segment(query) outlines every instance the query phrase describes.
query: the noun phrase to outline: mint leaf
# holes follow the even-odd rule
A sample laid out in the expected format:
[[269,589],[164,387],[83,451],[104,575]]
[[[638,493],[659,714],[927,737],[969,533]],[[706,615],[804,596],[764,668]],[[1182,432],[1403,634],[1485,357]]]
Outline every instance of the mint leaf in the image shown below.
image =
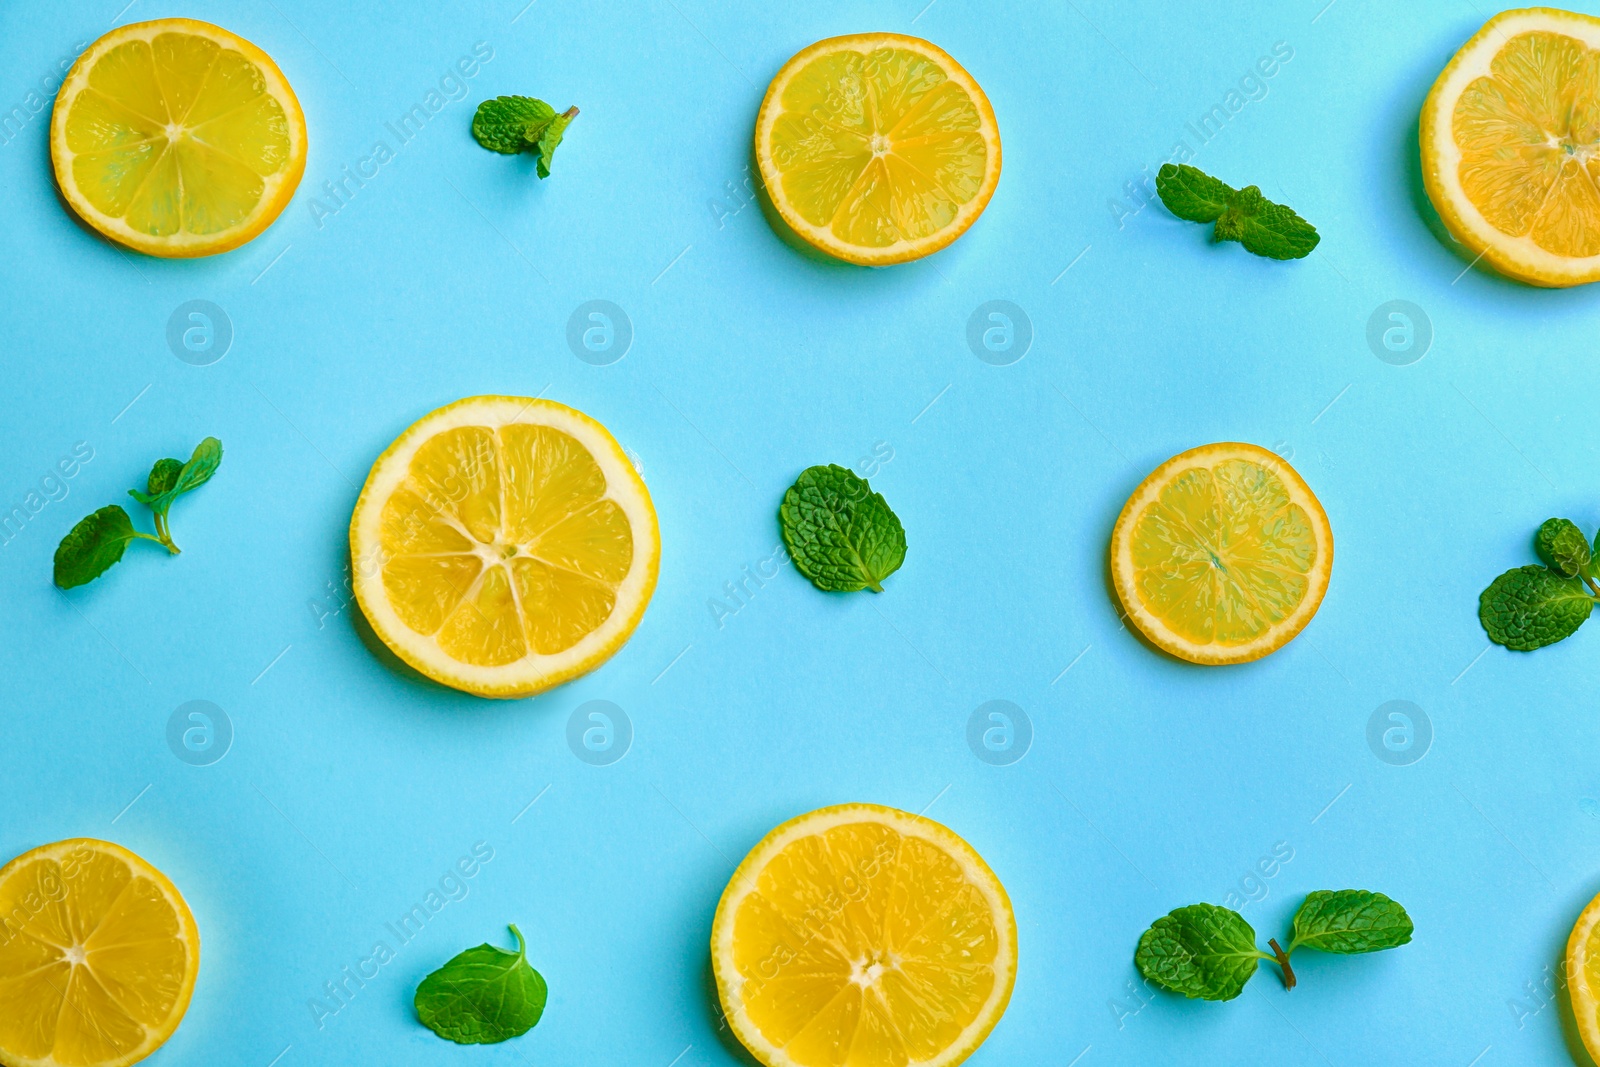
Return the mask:
[[185,465],[180,459],[164,458],[156,462],[151,471],[147,481],[147,492],[153,497],[170,491],[174,486]]
[[1413,923],[1403,907],[1384,894],[1362,890],[1317,891],[1308,895],[1294,916],[1289,953],[1300,947],[1341,954],[1365,953],[1393,948],[1409,943],[1414,929]]
[[543,130],[557,116],[553,107],[541,100],[520,96],[502,96],[480,103],[472,121],[472,134],[482,147],[503,154],[517,154],[527,149],[530,143],[536,142]]
[[138,536],[126,511],[120,505],[107,505],[78,522],[61,541],[54,555],[53,582],[62,589],[68,589],[91,582],[120,560],[129,541]]
[[197,445],[188,461],[184,463],[170,491],[174,496],[188,492],[203,484],[212,477],[219,465],[222,457],[222,448],[218,439],[209,436]]
[[1187,997],[1211,1000],[1229,1000],[1237,997],[1254,974],[1261,958],[1273,958],[1257,949],[1254,930],[1236,911],[1205,903],[1178,908],[1153,923],[1140,939],[1134,960],[1142,976],[1167,990]]
[[869,588],[882,593],[882,581],[900,567],[906,554],[906,541],[902,524],[881,495],[872,491],[869,483],[849,470],[835,465],[808,467],[786,492],[779,510],[781,533],[796,568],[820,590],[846,592]]
[[495,1044],[524,1034],[540,1020],[549,993],[542,976],[527,963],[525,942],[515,924],[509,927],[518,940],[518,951],[512,952],[484,944],[458,954],[438,970],[422,980],[413,999],[419,1021],[440,1036],[459,1044]]
[[1237,190],[1193,167],[1168,163],[1162,166],[1157,177],[1157,191],[1163,202],[1174,215],[1193,222],[1214,222],[1213,241],[1235,240],[1256,255],[1281,260],[1305,258],[1321,240],[1315,228],[1287,207],[1265,199],[1256,185]]
[[472,133],[479,144],[488,149],[504,154],[515,154],[525,151],[535,152],[538,156],[536,171],[541,179],[548,177],[554,152],[561,142],[566,128],[579,113],[576,106],[559,115],[552,106],[542,100],[521,96],[501,96],[480,103],[472,123]]
[[550,166],[555,150],[561,142],[566,128],[578,114],[578,109],[574,107],[567,112],[557,116],[544,128],[535,145],[539,154],[539,158],[536,165],[536,172],[541,179],[546,178],[550,175]]
[[1479,619],[1492,641],[1514,650],[1529,651],[1561,641],[1575,632],[1590,615],[1594,602],[1581,579],[1563,577],[1544,566],[1530,565],[1508,571],[1496,578],[1480,597]]
[[1566,519],[1552,518],[1545,521],[1536,533],[1535,544],[1537,553],[1549,569],[1564,577],[1576,577],[1587,568],[1592,557],[1588,541],[1576,524]]
[[1161,166],[1156,179],[1156,189],[1164,205],[1179,218],[1199,223],[1214,222],[1224,213],[1234,192],[1229,186],[1194,167],[1168,163]]

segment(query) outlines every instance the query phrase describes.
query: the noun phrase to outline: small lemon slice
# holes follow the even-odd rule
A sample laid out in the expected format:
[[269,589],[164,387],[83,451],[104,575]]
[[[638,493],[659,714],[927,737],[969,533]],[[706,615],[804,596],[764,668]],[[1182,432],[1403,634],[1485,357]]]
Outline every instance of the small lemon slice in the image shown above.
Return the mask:
[[117,27],[92,44],[70,70],[57,96],[50,132],[53,167],[63,196],[80,217],[107,238],[156,257],[196,257],[232,250],[263,232],[289,202],[305,169],[307,137],[304,115],[286,79],[268,55],[248,41],[220,27],[192,19],[169,18]]
[[480,395],[439,408],[410,427],[376,461],[356,505],[350,531],[355,593],[376,634],[402,659],[435,681],[486,697],[529,696],[592,670],[614,654],[638,626],[656,584],[660,551],[658,523],[648,491],[626,454],[604,426],[578,411],[548,400]]
[[917,259],[946,247],[969,228],[990,201],[1001,171],[1000,137],[991,105],[976,81],[942,49],[919,38],[890,33],[864,33],[821,40],[792,57],[773,79],[756,119],[755,152],[765,186],[779,215],[801,238],[830,255],[858,264],[885,265]]
[[1327,516],[1308,486],[1285,460],[1256,445],[1219,442],[1174,456],[1151,473],[1129,498],[1113,530],[1110,553],[1114,585],[1130,621],[1154,644],[1180,658],[1207,666],[1256,660],[1283,646],[1303,629],[1321,604],[1331,573],[1334,545]]
[[1016,975],[1017,929],[1010,901],[1001,883],[972,847],[946,827],[925,818],[878,805],[848,804],[817,810],[780,825],[755,846],[735,872],[717,907],[710,946],[722,1009],[739,1040],[767,1067],[949,1067],[962,1062],[983,1043],[1006,1009]]
[[1566,954],[1566,976],[1570,1001],[1581,1038],[1591,1058],[1600,1063],[1600,896],[1596,896],[1584,909],[1576,921],[1569,938]]
[[164,1044],[178,1028],[190,1002],[200,964],[200,938],[193,916],[179,892],[163,874],[124,847],[97,840],[77,838],[32,850],[0,869],[0,1062],[9,1067],[124,1067],[142,1060]]
[[1570,286],[1600,280],[1600,18],[1548,8],[1506,11],[1492,18],[1462,47],[1440,75],[1424,103],[1419,124],[1425,189],[1451,234],[1496,271],[1516,279],[1540,286]]

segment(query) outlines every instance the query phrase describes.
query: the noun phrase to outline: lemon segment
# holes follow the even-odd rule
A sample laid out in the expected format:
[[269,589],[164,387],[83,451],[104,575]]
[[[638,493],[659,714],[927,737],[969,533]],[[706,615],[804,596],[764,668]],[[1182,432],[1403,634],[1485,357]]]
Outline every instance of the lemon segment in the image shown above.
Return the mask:
[[1568,286],[1600,280],[1600,18],[1549,8],[1530,8],[1498,14],[1464,45],[1440,75],[1422,108],[1420,127],[1424,186],[1450,233],[1501,274],[1539,286]]
[[777,827],[752,850],[734,874],[717,908],[712,937],[713,964],[723,1010],[739,1039],[766,1067],[901,1067],[910,1064],[944,1067],[962,1062],[983,1042],[1005,1011],[1016,975],[1017,930],[1009,899],[994,873],[965,841],[938,823],[887,807],[851,803],[815,811]]
[[107,842],[79,838],[36,849],[0,868],[0,1005],[0,1062],[9,1067],[125,1067],[149,1056],[175,1033],[189,1005],[199,968],[200,942],[193,915],[168,878],[130,851]]
[[654,588],[660,560],[657,519],[647,490],[625,453],[603,426],[579,412],[551,401],[491,396],[468,398],[433,412],[409,428],[375,463],[355,510],[350,533],[356,595],[375,632],[400,657],[433,679],[481,696],[529,696],[586,672],[612,656],[637,626]]
[[870,265],[897,263],[925,256],[950,244],[983,212],[998,181],[1001,163],[999,134],[991,106],[978,84],[947,54],[927,41],[899,34],[871,33],[825,39],[791,58],[772,81],[756,120],[755,150],[765,186],[782,219],[808,243],[843,260]]
[[234,249],[263,231],[289,202],[303,173],[306,155],[306,121],[291,88],[271,59],[256,46],[222,28],[195,20],[177,18],[138,23],[113,29],[85,50],[63,82],[52,117],[51,150],[56,179],[66,200],[87,223],[107,237],[147,254],[169,257],[203,256]]
[[1126,614],[1143,635],[1165,651],[1191,662],[1210,665],[1249,662],[1282,647],[1308,623],[1322,601],[1331,572],[1334,543],[1326,515],[1313,493],[1288,463],[1269,451],[1250,444],[1221,443],[1190,450],[1166,462],[1144,480],[1126,504],[1113,531],[1110,556],[1114,584]]

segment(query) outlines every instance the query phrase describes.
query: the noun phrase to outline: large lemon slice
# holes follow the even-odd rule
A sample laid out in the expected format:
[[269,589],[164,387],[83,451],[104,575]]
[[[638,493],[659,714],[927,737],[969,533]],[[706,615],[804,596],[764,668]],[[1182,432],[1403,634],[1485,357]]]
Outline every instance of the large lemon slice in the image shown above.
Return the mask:
[[404,661],[439,682],[487,697],[525,697],[592,670],[616,652],[638,626],[657,581],[660,548],[657,520],[647,488],[619,444],[599,422],[557,402],[517,397],[479,396],[442,407],[412,425],[376,461],[358,500],[350,528],[355,594],[375,632]]
[[992,108],[980,87],[952,57],[927,41],[894,33],[866,33],[821,40],[792,57],[773,79],[757,117],[754,150],[765,186],[780,217],[805,241],[837,257],[860,264],[881,265],[910,261],[948,246],[983,212],[1000,178],[1001,141]]
[[1113,530],[1110,555],[1114,585],[1130,621],[1155,645],[1189,662],[1211,665],[1241,663],[1261,658],[1290,641],[1313,617],[1329,584],[1334,544],[1327,516],[1307,485],[1286,461],[1255,444],[1221,443],[1196,448],[1170,459],[1149,475],[1129,498]]
[[1505,275],[1540,286],[1568,286],[1600,280],[1600,47],[1600,18],[1548,8],[1506,11],[1489,20],[1446,66],[1425,101],[1419,122],[1425,188],[1449,231],[1477,256]]
[[9,1067],[125,1067],[149,1056],[174,1034],[188,1008],[200,965],[200,938],[193,916],[179,892],[164,875],[135,854],[113,843],[79,838],[35,849],[0,868],[0,1062]]
[[58,92],[51,125],[51,151],[57,181],[66,200],[91,227],[119,243],[154,256],[193,257],[229,251],[261,233],[290,201],[304,171],[307,139],[304,116],[290,85],[268,55],[248,41],[220,27],[192,19],[172,18],[125,25],[106,33],[81,55]]
[[1016,974],[1017,930],[1011,904],[1001,883],[977,853],[952,831],[928,819],[878,805],[847,804],[814,811],[776,827],[749,853],[728,884],[715,914],[711,949],[716,980],[725,1016],[742,1043],[767,1067],[947,1067],[964,1061],[986,1038],[1006,1009]]

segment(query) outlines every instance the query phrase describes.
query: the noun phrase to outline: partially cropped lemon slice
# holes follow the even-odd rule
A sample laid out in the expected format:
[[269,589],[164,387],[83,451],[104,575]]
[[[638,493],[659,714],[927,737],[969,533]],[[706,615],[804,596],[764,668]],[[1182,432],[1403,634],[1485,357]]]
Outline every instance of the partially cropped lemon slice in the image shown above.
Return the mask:
[[350,532],[355,594],[375,632],[403,661],[442,683],[486,697],[529,696],[596,668],[618,650],[639,623],[656,584],[660,552],[658,524],[648,490],[627,456],[605,427],[582,413],[550,400],[480,395],[442,407],[412,425],[376,461],[356,505]]
[[1566,956],[1566,976],[1569,997],[1581,1039],[1591,1058],[1600,1063],[1600,896],[1596,896],[1585,908],[1575,923],[1568,942]]
[[1207,666],[1256,660],[1283,646],[1303,629],[1321,604],[1331,573],[1334,545],[1327,515],[1309,487],[1286,461],[1257,445],[1221,442],[1186,451],[1162,464],[1141,483],[1124,507],[1112,534],[1110,558],[1115,588],[1130,621],[1155,645],[1182,659]]
[[304,171],[307,139],[304,116],[292,89],[270,57],[250,42],[220,27],[192,19],[171,18],[120,26],[100,38],[79,57],[58,93],[51,126],[51,150],[57,182],[67,202],[90,226],[111,239],[152,256],[201,257],[234,249],[261,233],[290,201]]
[[1465,44],[1440,75],[1422,108],[1420,128],[1424,184],[1448,231],[1479,257],[1502,274],[1539,286],[1568,286],[1600,280],[1600,18],[1548,8],[1532,8],[1499,13]]
[[821,40],[792,57],[772,81],[756,120],[755,151],[764,184],[781,218],[806,242],[839,258],[860,264],[885,265],[916,259],[948,246],[976,220],[992,197],[1001,171],[1000,137],[991,105],[974,79],[941,48],[918,38],[890,33],[866,33]]
[[178,1028],[190,1002],[200,963],[200,937],[191,911],[171,881],[144,860],[116,844],[78,838],[35,849],[0,868],[0,1062],[9,1067],[124,1067],[144,1059],[166,1042]]
[[710,948],[723,1011],[738,1038],[766,1067],[948,1067],[962,1062],[983,1042],[1006,1010],[1017,970],[1017,928],[1009,899],[999,880],[970,845],[941,824],[894,809],[865,803],[820,809],[782,824],[767,835],[740,864],[717,907]]

